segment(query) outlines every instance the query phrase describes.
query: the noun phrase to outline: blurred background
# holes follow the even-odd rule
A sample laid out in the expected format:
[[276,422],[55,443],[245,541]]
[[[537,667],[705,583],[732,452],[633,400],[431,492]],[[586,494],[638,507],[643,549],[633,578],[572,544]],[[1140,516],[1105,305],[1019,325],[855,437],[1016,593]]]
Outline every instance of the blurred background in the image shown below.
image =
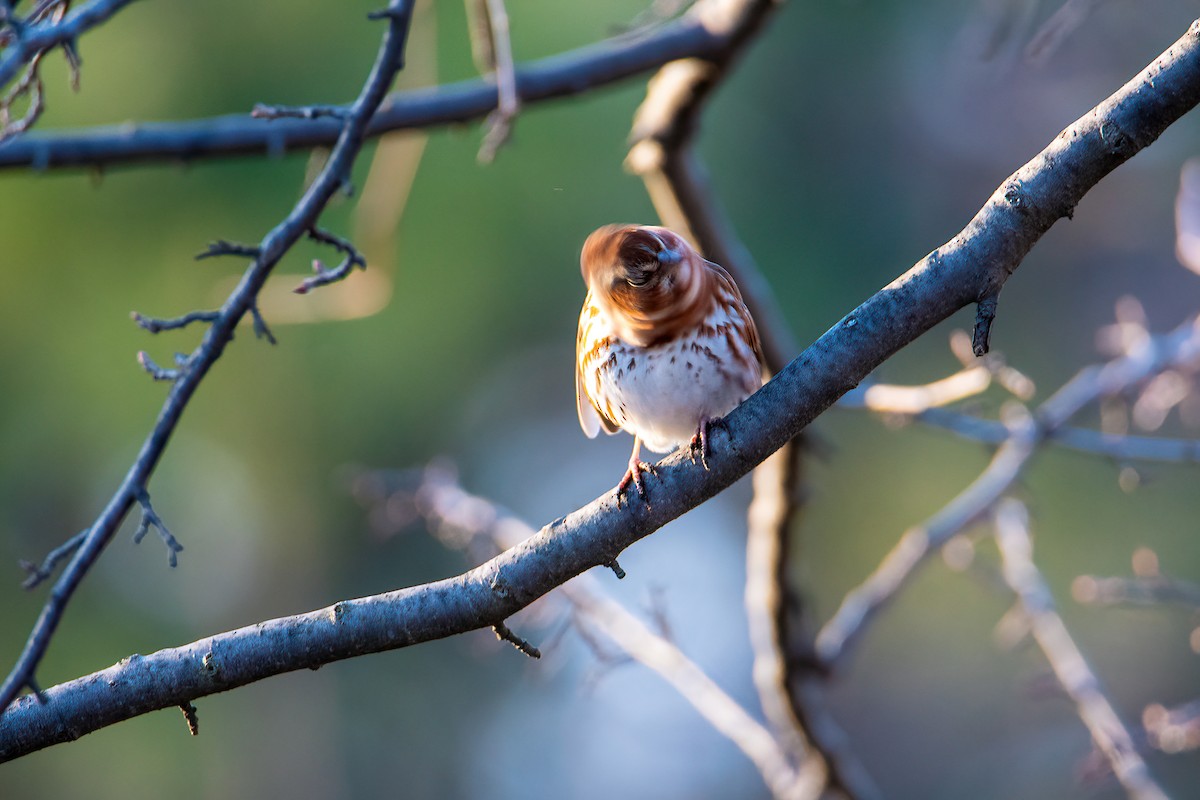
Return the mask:
[[[629,437],[587,441],[576,423],[571,372],[577,314],[583,295],[577,248],[599,224],[655,219],[641,182],[620,168],[641,80],[525,110],[494,165],[478,165],[479,125],[399,135],[365,151],[356,174],[360,194],[331,208],[322,223],[363,247],[371,266],[341,286],[299,298],[288,291],[325,251],[297,247],[262,304],[280,342],[273,348],[244,329],[201,387],[150,486],[156,508],[186,548],[175,571],[154,536],[133,547],[128,524],[76,596],[38,674],[46,686],[146,653],[254,622],[458,573],[470,565],[414,525],[386,536],[347,488],[354,469],[455,463],[463,485],[540,526],[608,490],[624,469]],[[787,3],[707,110],[700,147],[723,201],[804,345],[963,226],[1003,179],[1184,33],[1197,11],[1185,0],[1075,2],[1079,26],[1050,41],[1037,36],[1061,4],[1030,0]],[[535,663],[483,632],[277,678],[197,702],[201,735],[191,738],[176,710],[145,716],[3,766],[0,783],[9,798],[249,797],[748,798],[767,795],[750,763],[647,669],[601,658],[571,630],[556,636],[535,613],[511,620],[514,630],[550,647]],[[210,240],[256,241],[289,211],[312,164],[300,155],[118,169],[0,175],[0,248],[0,565],[0,664],[12,665],[46,594],[21,591],[18,558],[36,559],[92,522],[128,468],[166,393],[134,361],[142,348],[161,364],[198,343],[200,328],[151,336],[129,321],[130,310],[165,317],[219,304],[241,270],[237,259],[192,261]],[[1036,649],[999,649],[992,633],[1012,597],[935,560],[879,621],[831,688],[833,711],[886,796],[932,798],[1121,797],[1114,783],[1081,778],[1091,742],[1066,700],[1045,690],[1046,665]],[[46,61],[48,109],[37,130],[248,111],[256,103],[339,103],[353,98],[375,53],[379,28],[363,18],[377,3],[211,2],[139,2],[81,40],[82,89],[72,95],[58,53]],[[1134,550],[1152,548],[1166,573],[1200,581],[1197,470],[1149,465],[1120,489],[1118,464],[1048,449],[1027,473],[1021,493],[1033,510],[1037,555],[1071,628],[1125,720],[1136,723],[1147,703],[1178,704],[1200,696],[1200,658],[1188,642],[1198,614],[1181,608],[1097,609],[1073,602],[1070,585],[1078,574],[1128,575]],[[992,346],[1037,383],[1040,400],[1097,356],[1095,336],[1123,295],[1139,297],[1154,330],[1170,329],[1196,310],[1200,280],[1176,261],[1174,207],[1182,164],[1200,153],[1200,118],[1193,113],[1092,191],[1035,249],[1003,292]],[[918,425],[896,429],[863,412],[831,410],[815,424],[830,453],[812,465],[791,575],[823,620],[906,529],[937,511],[988,463],[988,449]],[[746,481],[624,553],[625,581],[598,576],[625,606],[664,614],[679,645],[740,702],[756,710],[742,602]],[[509,0],[517,61],[552,55],[613,34],[644,11],[645,0],[579,4]],[[423,4],[402,87],[474,77],[462,3]],[[965,311],[884,365],[881,379],[918,384],[955,371],[948,334],[973,320]],[[1178,797],[1200,783],[1200,756],[1151,754],[1151,768]],[[1173,414],[1160,433],[1196,436]]]

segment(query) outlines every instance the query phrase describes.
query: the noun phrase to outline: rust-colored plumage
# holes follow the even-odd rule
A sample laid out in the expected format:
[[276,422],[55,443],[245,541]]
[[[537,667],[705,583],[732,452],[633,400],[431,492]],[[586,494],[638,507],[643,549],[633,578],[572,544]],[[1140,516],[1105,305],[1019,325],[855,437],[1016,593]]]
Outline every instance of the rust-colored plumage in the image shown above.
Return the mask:
[[577,408],[582,429],[590,437],[623,429],[636,436],[628,470],[619,487],[623,490],[631,482],[644,494],[641,472],[652,468],[639,460],[641,444],[662,453],[689,442],[707,463],[709,422],[728,413],[762,384],[761,351],[757,331],[735,283],[725,269],[702,258],[686,241],[668,229],[653,226],[609,225],[592,232],[582,248],[581,269],[588,291],[579,320],[576,366]]

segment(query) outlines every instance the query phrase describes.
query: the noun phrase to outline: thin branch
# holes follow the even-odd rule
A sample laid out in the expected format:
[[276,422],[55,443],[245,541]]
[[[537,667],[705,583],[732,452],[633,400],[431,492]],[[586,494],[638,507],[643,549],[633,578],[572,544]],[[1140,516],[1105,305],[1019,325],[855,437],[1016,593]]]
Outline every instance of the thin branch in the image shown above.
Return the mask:
[[261,254],[260,248],[256,246],[230,242],[225,240],[216,240],[208,245],[207,249],[195,256],[195,260],[203,260],[208,258],[224,256],[236,256],[257,259]]
[[534,659],[541,659],[541,651],[524,639],[518,636],[510,630],[502,620],[491,627],[499,640],[508,642],[517,650],[528,657]]
[[169,566],[174,569],[177,565],[177,554],[182,551],[183,547],[170,532],[152,505],[148,493],[141,491],[137,498],[142,511],[141,519],[133,537],[133,542],[138,545],[152,527],[157,532],[167,548]]
[[[30,134],[0,145],[0,168],[27,167],[39,170],[69,167],[96,167],[139,162],[195,160],[236,155],[270,155],[328,146],[339,136],[340,124],[333,118],[259,120],[242,113],[210,118],[175,122],[104,126],[72,132]],[[516,69],[517,93],[522,106],[582,93],[646,73],[676,59],[690,57],[705,58],[725,47],[731,33],[719,21],[691,14],[641,35],[627,35],[529,63]],[[483,119],[498,106],[497,88],[491,81],[479,79],[393,94],[373,117],[367,132],[372,138],[394,130],[434,127]]]
[[[873,411],[919,418],[922,412],[979,395],[988,389],[992,382],[992,372],[984,365],[965,368],[943,379],[920,385],[901,385],[867,382],[846,394],[838,403],[838,408],[862,408]],[[1007,429],[1000,427],[1007,434]]]
[[72,47],[79,36],[110,18],[115,13],[130,4],[133,0],[94,0],[78,6],[61,20],[52,19],[22,26],[19,33],[15,34],[0,53],[0,86],[9,83],[20,69],[39,54],[58,46]]
[[497,91],[497,107],[485,119],[485,135],[478,154],[478,160],[483,163],[491,163],[499,150],[510,138],[513,124],[520,108],[507,11],[503,0],[483,0],[488,26],[488,38],[492,55],[491,64]]
[[278,106],[259,103],[252,108],[250,115],[252,119],[277,119],[288,118],[312,120],[328,117],[338,120],[346,120],[350,110],[344,106],[329,105],[287,106]]
[[[1051,433],[1047,441],[1054,445],[1092,455],[1107,457],[1119,462],[1146,461],[1179,464],[1200,464],[1200,439],[1182,439],[1111,433],[1072,426],[1065,426]],[[915,421],[951,432],[961,437],[986,444],[1002,444],[1009,437],[1009,428],[1001,421],[985,419],[957,410],[930,407],[913,415]],[[843,398],[847,408],[859,407],[860,394],[856,390]]]
[[190,735],[195,736],[199,735],[199,730],[198,715],[196,707],[190,703],[183,703],[179,707],[184,716],[187,727]]
[[356,266],[364,270],[367,266],[365,259],[349,241],[314,226],[307,234],[310,239],[329,246],[343,254],[343,259],[336,267],[328,268],[319,260],[314,260],[312,264],[314,275],[306,279],[292,291],[297,294],[305,294],[314,289],[345,279]]
[[1200,330],[1192,319],[1172,333],[1160,338],[1148,337],[1130,354],[1101,366],[1083,370],[1044,403],[1033,414],[1013,424],[1006,439],[984,472],[939,512],[924,523],[907,531],[877,569],[858,587],[848,593],[832,618],[823,626],[816,639],[818,655],[823,663],[833,666],[863,632],[869,621],[893,599],[900,588],[909,580],[918,566],[956,535],[985,515],[1016,481],[1040,446],[1082,409],[1104,397],[1120,393],[1167,369],[1192,365],[1200,355]]
[[154,426],[122,482],[73,555],[53,589],[15,665],[0,686],[0,711],[8,707],[22,689],[29,685],[71,597],[134,504],[144,497],[149,479],[195,390],[229,343],[240,320],[256,303],[256,298],[272,269],[297,241],[314,227],[326,204],[347,179],[354,161],[365,140],[367,124],[403,64],[403,52],[412,5],[411,0],[391,0],[388,7],[393,13],[380,46],[378,56],[323,169],[285,219],[264,237],[258,248],[259,254],[210,326],[197,350],[187,359],[187,368],[178,371]]
[[276,345],[278,343],[276,338],[268,326],[257,303],[250,306],[249,311],[251,315],[253,328],[256,338],[265,339],[272,345]]
[[848,798],[867,798],[880,796],[874,781],[850,748],[847,737],[826,707],[824,675],[814,667],[812,633],[787,580],[791,531],[803,507],[800,501],[803,450],[799,441],[791,441],[756,468],[753,474],[754,495],[748,513],[745,604],[754,659],[753,677],[763,711],[777,737],[786,743],[787,752],[800,762],[802,772],[825,789]]
[[147,317],[135,311],[130,313],[131,318],[142,328],[152,333],[182,328],[197,322],[213,323],[220,318],[222,312],[215,310],[194,311],[177,318],[163,319]]
[[88,533],[85,529],[66,542],[53,550],[46,556],[40,564],[36,564],[27,560],[22,560],[18,563],[27,574],[27,578],[22,585],[24,589],[31,589],[51,577],[58,564],[70,556],[82,544]]
[[1124,605],[1141,606],[1171,604],[1200,611],[1200,584],[1158,575],[1129,578],[1080,575],[1072,583],[1072,596],[1078,603],[1095,606],[1113,606]]
[[[981,295],[981,288],[994,282],[993,271],[1011,274],[1039,237],[1105,175],[1149,143],[1200,100],[1200,23],[1129,84],[1062,133],[1047,149],[1009,179],[1020,181],[1028,201],[1014,207],[998,190],[962,233],[849,314],[724,420],[713,436],[709,471],[691,464],[684,450],[659,462],[654,507],[618,508],[615,490],[550,524],[518,546],[457,577],[368,598],[341,602],[321,611],[263,623],[142,658],[131,658],[108,670],[46,690],[52,702],[42,707],[30,697],[16,701],[0,719],[0,758],[8,758],[86,734],[108,724],[281,673],[493,626],[584,570],[608,564],[627,547],[726,488],[790,439],[893,353]],[[340,186],[339,176],[322,174],[278,232],[264,241],[263,257],[275,259],[312,224],[315,209]],[[33,680],[32,671],[63,608],[60,604],[43,613],[54,618],[40,625],[0,697],[10,697]],[[244,313],[269,268],[256,266],[233,297]],[[336,148],[326,167],[336,172],[346,166],[356,147]],[[170,405],[162,413],[173,417],[160,434],[164,441],[183,406]],[[121,517],[132,496],[118,494],[116,516]],[[132,472],[135,482],[149,474],[149,460]],[[345,141],[361,142],[362,131],[348,128]],[[172,388],[173,397],[185,383],[195,386],[191,373]],[[213,326],[229,334],[236,319]],[[162,441],[151,443],[154,462],[161,453]],[[95,527],[83,547],[95,541]]]
[[1167,796],[1153,779],[1130,734],[1102,690],[1099,683],[1057,612],[1050,590],[1032,559],[1032,540],[1028,527],[1028,512],[1019,501],[1009,499],[999,504],[995,512],[996,539],[1002,556],[1004,578],[1016,594],[1023,610],[1030,622],[1032,635],[1049,662],[1060,684],[1075,704],[1078,714],[1129,796],[1138,800],[1166,800]]
[[183,373],[183,368],[172,369],[163,367],[156,363],[146,351],[139,351],[137,354],[137,360],[139,364],[155,381],[170,382],[178,381]]
[[[790,765],[787,754],[776,738],[715,684],[698,665],[691,661],[667,636],[654,632],[647,624],[609,596],[596,576],[583,574],[561,586],[555,595],[570,604],[581,635],[601,654],[605,652],[593,638],[592,630],[600,633],[629,656],[658,673],[715,728],[737,746],[756,766],[775,797],[793,798],[816,797],[822,785],[822,775],[797,771]],[[513,548],[536,533],[533,529],[505,510],[487,500],[468,494],[447,471],[429,467],[423,472],[413,498],[419,512],[427,519],[441,542],[455,549],[477,553],[481,539],[492,552]],[[391,503],[396,497],[389,487],[369,498],[376,503]],[[380,473],[374,473],[375,479],[385,479]]]

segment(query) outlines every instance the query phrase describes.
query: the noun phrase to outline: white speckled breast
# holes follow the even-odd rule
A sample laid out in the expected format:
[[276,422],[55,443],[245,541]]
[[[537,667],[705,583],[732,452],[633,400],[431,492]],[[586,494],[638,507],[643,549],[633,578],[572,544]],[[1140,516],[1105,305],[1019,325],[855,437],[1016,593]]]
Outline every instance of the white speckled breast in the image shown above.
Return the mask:
[[[689,332],[660,344],[644,347],[629,346],[614,336],[597,337],[591,354],[600,367],[586,376],[588,393],[604,413],[622,428],[639,437],[648,448],[657,452],[667,452],[691,440],[702,419],[713,419],[727,414],[761,385],[761,368],[746,329],[747,318],[728,313],[729,305],[717,301],[701,325]],[[597,328],[609,328],[600,311]]]

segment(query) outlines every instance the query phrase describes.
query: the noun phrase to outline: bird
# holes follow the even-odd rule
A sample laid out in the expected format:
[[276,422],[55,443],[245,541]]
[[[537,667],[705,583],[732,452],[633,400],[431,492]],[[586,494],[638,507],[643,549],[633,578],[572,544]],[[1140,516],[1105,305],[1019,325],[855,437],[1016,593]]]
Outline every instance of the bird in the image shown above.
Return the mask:
[[618,504],[631,483],[648,503],[642,472],[655,473],[652,466],[640,460],[641,446],[665,454],[687,443],[694,464],[698,452],[702,465],[708,469],[709,428],[762,386],[764,376],[762,351],[757,328],[735,282],[724,268],[703,258],[683,237],[664,227],[632,224],[603,225],[588,236],[581,250],[581,272],[588,290],[580,313],[576,347],[576,391],[579,422],[588,438],[625,429],[635,437],[626,472],[617,487]]

